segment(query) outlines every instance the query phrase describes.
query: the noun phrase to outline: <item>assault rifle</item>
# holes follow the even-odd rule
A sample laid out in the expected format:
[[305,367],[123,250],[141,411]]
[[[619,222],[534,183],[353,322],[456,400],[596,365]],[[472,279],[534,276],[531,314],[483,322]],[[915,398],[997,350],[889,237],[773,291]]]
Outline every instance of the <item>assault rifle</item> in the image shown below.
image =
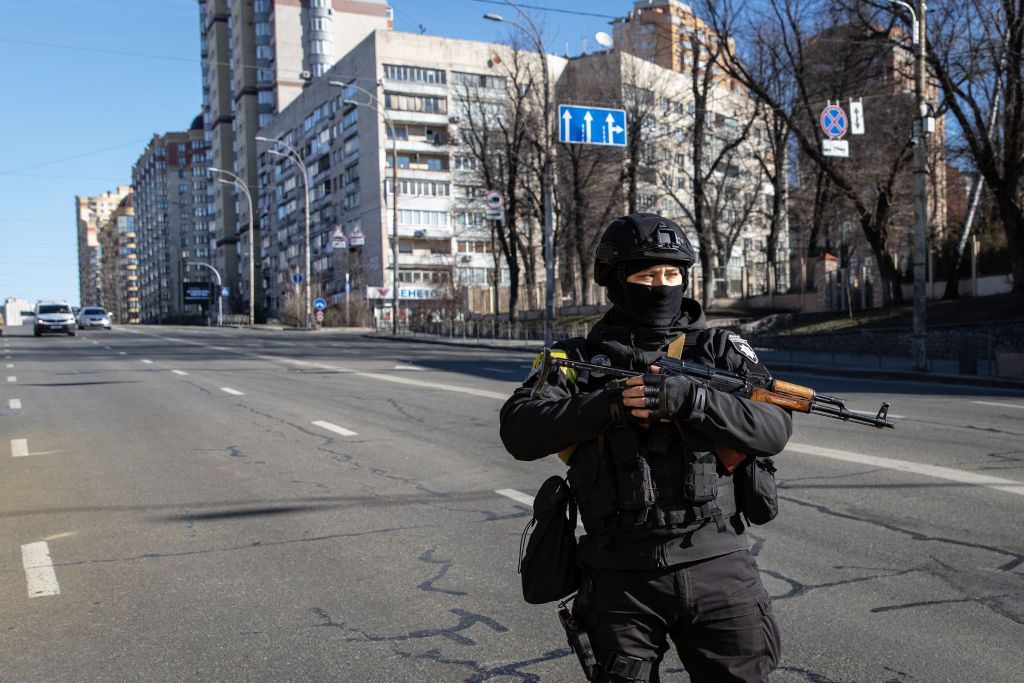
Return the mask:
[[[844,399],[819,394],[811,388],[772,378],[769,374],[751,374],[746,376],[700,363],[663,356],[651,364],[658,366],[666,376],[683,375],[704,386],[752,400],[771,404],[796,412],[819,415],[880,428],[894,428],[894,424],[886,418],[890,403],[884,401],[876,415],[848,410]],[[572,360],[552,355],[550,349],[544,349],[538,380],[533,391],[533,397],[538,397],[551,372],[561,368],[587,371],[597,376],[605,375],[623,379],[645,373]]]

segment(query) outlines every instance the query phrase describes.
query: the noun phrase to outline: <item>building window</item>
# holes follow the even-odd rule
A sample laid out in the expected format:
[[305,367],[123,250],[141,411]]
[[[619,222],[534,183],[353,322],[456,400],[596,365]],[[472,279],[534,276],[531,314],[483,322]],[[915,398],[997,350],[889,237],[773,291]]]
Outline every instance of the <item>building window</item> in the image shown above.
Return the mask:
[[390,80],[416,82],[432,84],[446,84],[445,70],[429,69],[419,67],[385,64],[384,67],[385,78]]

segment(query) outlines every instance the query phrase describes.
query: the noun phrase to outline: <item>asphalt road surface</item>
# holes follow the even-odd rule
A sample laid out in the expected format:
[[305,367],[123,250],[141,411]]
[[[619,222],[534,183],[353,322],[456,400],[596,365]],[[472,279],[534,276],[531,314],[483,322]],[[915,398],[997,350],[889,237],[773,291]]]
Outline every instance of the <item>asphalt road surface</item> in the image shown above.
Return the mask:
[[[515,567],[521,532],[529,517],[527,502],[545,477],[565,470],[556,458],[520,464],[504,452],[497,435],[498,408],[527,371],[533,353],[431,345],[346,334],[146,327],[36,338],[23,326],[0,338],[0,629],[0,679],[5,681],[164,680],[246,681],[582,681],[551,607],[524,604]],[[783,660],[772,681],[1021,681],[1024,670],[1024,395],[1008,391],[803,375],[786,378],[850,399],[851,406],[874,412],[883,398],[891,402],[898,429],[885,431],[798,414],[791,444],[779,458],[780,517],[750,534],[784,634]],[[663,666],[664,680],[688,679],[672,655]]]

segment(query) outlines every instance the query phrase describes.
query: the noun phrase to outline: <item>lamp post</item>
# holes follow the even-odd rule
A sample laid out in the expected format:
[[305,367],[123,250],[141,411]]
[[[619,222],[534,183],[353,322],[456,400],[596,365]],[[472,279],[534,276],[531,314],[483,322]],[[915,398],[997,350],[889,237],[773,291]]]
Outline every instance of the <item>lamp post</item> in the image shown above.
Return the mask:
[[249,255],[249,325],[254,326],[254,220],[252,196],[246,183],[234,173],[214,167],[209,167],[209,171],[213,173],[221,173],[227,175],[231,179],[215,178],[219,183],[232,184],[244,193],[248,202]]
[[554,293],[553,215],[553,167],[551,151],[552,143],[551,121],[552,117],[552,109],[549,72],[546,52],[538,29],[531,19],[510,1],[509,4],[525,19],[527,26],[493,13],[484,14],[484,19],[511,24],[526,34],[534,44],[542,64],[543,74],[543,133],[544,137],[542,171],[543,217],[543,237],[546,275],[545,282],[545,346],[550,347],[553,343]]
[[392,147],[392,234],[391,238],[393,263],[392,274],[392,329],[393,335],[398,335],[399,287],[399,262],[398,214],[397,199],[399,190],[398,177],[397,135],[391,118],[385,107],[380,107],[373,102],[380,103],[379,98],[373,93],[354,83],[346,83],[339,81],[329,81],[330,85],[346,89],[351,87],[365,94],[370,98],[369,102],[363,103],[350,99],[345,99],[344,104],[369,107],[382,116],[391,133]]
[[310,218],[309,212],[310,198],[310,191],[308,173],[298,150],[279,139],[256,136],[256,140],[280,145],[289,151],[285,153],[272,149],[267,149],[268,153],[291,160],[298,168],[303,178],[305,193],[304,214],[305,230],[305,260],[304,277],[305,281],[303,315],[304,327],[308,329],[311,325],[310,317],[311,297],[311,275]]
[[918,111],[918,115],[914,125],[914,173],[916,181],[915,196],[915,223],[913,249],[914,293],[912,347],[913,369],[920,371],[927,371],[926,290],[927,230],[927,135],[932,132],[933,120],[929,113],[926,88],[926,0],[917,0],[915,7],[901,0],[889,0],[893,4],[898,5],[910,12],[912,19],[912,43],[915,48],[915,89]]
[[217,281],[217,297],[218,307],[217,322],[219,327],[222,323],[222,299],[221,292],[222,282],[220,274],[216,268],[211,265],[204,262],[196,261],[191,261],[187,259],[182,259],[186,265],[190,265],[195,264],[207,268],[213,272]]

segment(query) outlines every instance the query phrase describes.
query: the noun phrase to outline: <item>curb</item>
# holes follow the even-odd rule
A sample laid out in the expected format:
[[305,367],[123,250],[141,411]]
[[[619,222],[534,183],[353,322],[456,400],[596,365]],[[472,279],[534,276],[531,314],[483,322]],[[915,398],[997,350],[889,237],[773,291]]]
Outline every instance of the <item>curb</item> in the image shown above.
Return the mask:
[[[910,371],[896,371],[849,367],[804,365],[796,363],[782,362],[784,363],[772,363],[771,368],[782,372],[799,372],[818,375],[827,375],[854,378],[886,379],[989,388],[1012,389],[1024,391],[1024,381],[991,377],[939,374],[923,374]],[[529,353],[536,352],[529,347],[516,347],[480,342],[456,342],[422,337],[390,336],[363,334],[364,338],[377,340],[398,341],[454,347],[466,347]]]

